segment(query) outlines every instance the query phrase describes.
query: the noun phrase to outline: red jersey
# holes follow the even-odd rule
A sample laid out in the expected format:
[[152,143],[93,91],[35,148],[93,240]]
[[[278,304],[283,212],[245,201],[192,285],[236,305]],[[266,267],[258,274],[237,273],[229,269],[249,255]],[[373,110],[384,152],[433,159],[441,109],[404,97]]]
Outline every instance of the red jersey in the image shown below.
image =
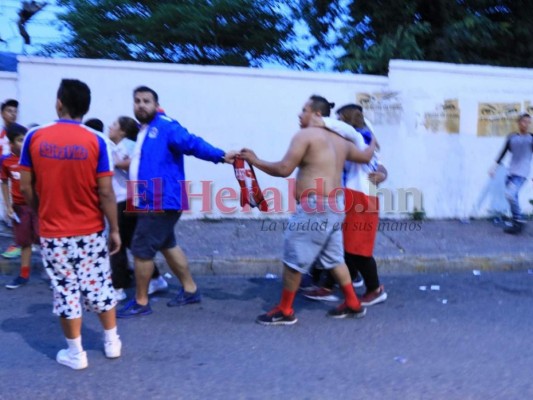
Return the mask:
[[26,204],[25,200],[20,191],[20,167],[19,163],[20,157],[12,153],[12,154],[8,156],[2,161],[2,165],[0,171],[0,179],[4,182],[11,181],[11,186],[10,190],[13,204],[22,205]]
[[20,164],[22,170],[32,171],[35,176],[35,188],[39,201],[40,233],[42,237],[66,237],[87,235],[104,230],[104,221],[99,200],[97,178],[113,175],[110,151],[105,137],[75,121],[67,120],[59,120],[50,125],[38,127],[27,135],[22,148]]

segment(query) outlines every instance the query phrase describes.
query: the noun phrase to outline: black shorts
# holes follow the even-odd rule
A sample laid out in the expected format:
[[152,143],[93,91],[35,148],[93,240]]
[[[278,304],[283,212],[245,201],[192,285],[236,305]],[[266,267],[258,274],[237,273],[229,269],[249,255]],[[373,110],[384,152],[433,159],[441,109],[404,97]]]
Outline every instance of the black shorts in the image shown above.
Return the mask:
[[172,248],[177,245],[174,230],[175,226],[181,215],[181,211],[166,211],[162,213],[154,213],[138,214],[137,222],[134,233],[131,245],[131,253],[136,257],[143,259],[153,259],[158,251]]

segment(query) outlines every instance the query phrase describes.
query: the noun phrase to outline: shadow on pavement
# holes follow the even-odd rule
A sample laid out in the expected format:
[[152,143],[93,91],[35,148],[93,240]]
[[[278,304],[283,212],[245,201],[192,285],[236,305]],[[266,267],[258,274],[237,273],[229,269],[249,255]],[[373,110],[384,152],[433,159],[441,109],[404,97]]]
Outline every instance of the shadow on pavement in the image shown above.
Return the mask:
[[[8,318],[2,322],[1,326],[2,332],[19,334],[26,343],[33,349],[43,354],[54,361],[58,350],[66,346],[58,319],[51,311],[52,305],[51,304],[31,304],[27,310],[27,315],[16,318]],[[84,324],[82,331],[83,344],[85,350],[101,350],[102,346],[102,333],[93,330]]]

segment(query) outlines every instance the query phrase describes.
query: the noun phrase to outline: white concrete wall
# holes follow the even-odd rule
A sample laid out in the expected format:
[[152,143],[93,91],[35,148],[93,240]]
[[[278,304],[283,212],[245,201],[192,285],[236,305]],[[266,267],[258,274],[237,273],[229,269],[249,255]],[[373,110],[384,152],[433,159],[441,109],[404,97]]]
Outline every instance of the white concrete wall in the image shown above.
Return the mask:
[[[19,119],[24,123],[36,122],[45,123],[55,118],[54,109],[57,88],[62,78],[76,78],[84,81],[92,88],[92,105],[87,117],[98,117],[108,124],[121,115],[132,115],[132,91],[138,85],[148,85],[158,92],[161,105],[170,116],[175,118],[192,132],[198,134],[213,144],[228,150],[248,147],[256,150],[260,157],[271,160],[280,159],[284,154],[293,134],[299,129],[297,116],[309,96],[316,93],[335,100],[339,104],[354,102],[356,90],[379,91],[386,87],[387,78],[381,77],[302,72],[270,71],[229,67],[210,67],[94,60],[71,60],[32,58],[20,57],[19,62],[19,85],[22,101],[25,105]],[[193,182],[193,193],[201,190],[201,181],[213,181],[213,193],[224,187],[238,188],[232,167],[227,165],[216,165],[188,157],[186,163],[186,177]],[[287,199],[287,180],[270,177],[260,172],[258,178],[263,189],[272,186],[282,191]],[[201,202],[197,200],[192,202],[194,210],[201,210]],[[226,201],[227,206],[239,206],[237,201]],[[238,212],[229,215],[236,217],[244,216]],[[248,215],[257,216],[257,209]],[[202,213],[196,212],[193,216],[200,217]],[[219,215],[218,210],[214,210],[213,215]]]
[[[374,128],[382,146],[382,158],[390,173],[388,180],[380,190],[394,194],[393,210],[383,210],[383,216],[401,217],[399,190],[412,188],[422,193],[425,212],[430,218],[457,218],[486,215],[491,209],[505,209],[505,201],[493,193],[501,193],[503,170],[496,181],[489,182],[487,171],[504,141],[504,137],[480,137],[476,135],[478,102],[507,102],[533,100],[533,70],[391,60],[389,77],[326,73],[271,71],[229,67],[211,67],[95,60],[69,60],[20,57],[16,92],[21,103],[20,121],[26,124],[34,122],[44,123],[56,118],[54,108],[56,91],[61,78],[78,78],[88,83],[92,90],[93,102],[87,117],[98,117],[108,125],[119,115],[132,115],[132,89],[139,85],[147,85],[158,91],[162,108],[192,132],[227,150],[251,147],[262,159],[277,160],[283,156],[293,134],[298,128],[297,116],[303,104],[311,94],[320,94],[340,105],[356,102],[356,93],[398,92],[402,110],[401,119],[391,124],[375,124]],[[213,203],[215,192],[224,187],[238,188],[231,168],[188,158],[186,162],[186,177],[193,182],[193,193],[201,190],[201,181],[212,181]],[[458,99],[461,114],[459,134],[431,133],[420,126],[420,115],[446,99]],[[287,197],[287,182],[258,172],[261,188],[276,187]],[[529,181],[521,196],[525,212],[532,212],[528,200],[533,197]],[[192,217],[202,217],[201,202],[194,199]],[[232,213],[231,217],[260,216],[255,210],[250,214]],[[226,206],[238,206],[236,201],[225,201]],[[222,216],[216,208],[210,216]],[[407,210],[412,211],[413,204],[410,200]]]
[[[388,140],[383,151],[390,162],[390,180],[385,184],[394,187],[416,186],[423,191],[425,209],[428,215],[434,217],[460,217],[486,215],[490,210],[507,209],[506,201],[502,199],[502,188],[505,175],[503,170],[498,173],[495,180],[490,180],[487,173],[504,144],[504,137],[478,137],[477,130],[478,104],[483,102],[500,103],[520,102],[524,112],[524,102],[533,100],[533,69],[511,68],[394,60],[390,62],[389,90],[400,92],[404,111],[404,126],[396,140]],[[421,112],[430,110],[445,99],[458,99],[460,111],[460,132],[456,135],[427,132],[417,126]],[[533,209],[528,200],[533,198],[533,188],[529,180],[521,192],[521,201],[524,212],[531,213]],[[395,135],[388,133],[387,140]],[[398,151],[405,156],[395,155]]]
[[0,71],[0,103],[7,99],[12,98],[18,99],[17,83],[18,81],[18,74],[14,72],[4,72]]

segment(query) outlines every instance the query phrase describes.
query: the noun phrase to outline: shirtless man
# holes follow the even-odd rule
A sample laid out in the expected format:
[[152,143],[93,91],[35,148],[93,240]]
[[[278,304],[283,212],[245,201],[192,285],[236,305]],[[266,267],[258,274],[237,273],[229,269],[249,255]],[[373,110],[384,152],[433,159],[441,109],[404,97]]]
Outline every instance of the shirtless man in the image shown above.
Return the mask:
[[287,228],[284,233],[283,276],[283,286],[280,303],[267,313],[257,317],[256,322],[263,325],[291,325],[297,322],[292,305],[300,283],[302,273],[307,273],[313,264],[318,261],[326,269],[330,270],[340,286],[345,297],[345,302],[328,312],[328,316],[335,318],[355,317],[360,318],[366,314],[366,309],[362,307],[354,291],[350,275],[344,260],[343,242],[341,226],[344,219],[344,200],[341,182],[343,167],[346,160],[363,163],[367,163],[372,159],[375,147],[374,138],[365,151],[358,150],[354,144],[323,128],[309,126],[314,115],[329,116],[334,104],[319,96],[311,96],[304,106],[299,116],[301,130],[294,136],[282,161],[270,162],[259,159],[251,149],[243,149],[240,154],[249,164],[272,176],[287,177],[298,167],[295,196],[297,203],[296,212],[291,217]]

